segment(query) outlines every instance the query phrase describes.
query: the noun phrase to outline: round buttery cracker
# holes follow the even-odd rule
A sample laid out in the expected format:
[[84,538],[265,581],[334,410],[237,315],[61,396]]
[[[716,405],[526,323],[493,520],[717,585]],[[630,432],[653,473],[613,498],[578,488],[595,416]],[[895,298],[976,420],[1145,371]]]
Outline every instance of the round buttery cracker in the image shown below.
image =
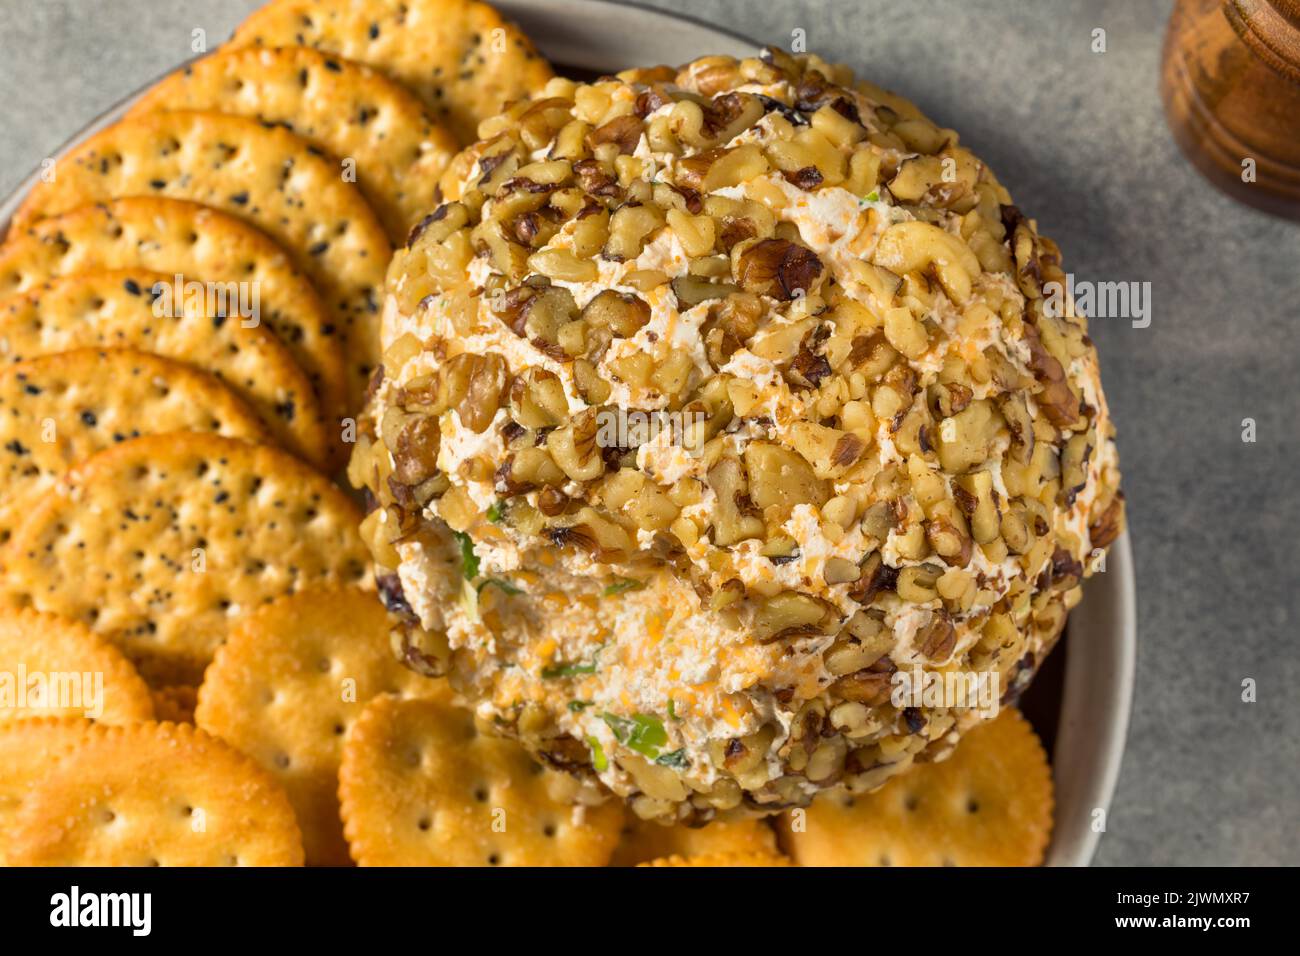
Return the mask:
[[79,348],[121,347],[152,353],[190,364],[216,376],[257,412],[278,442],[312,463],[325,463],[332,437],[309,380],[277,337],[269,329],[220,312],[198,297],[177,296],[169,276],[140,270],[117,270],[62,277],[0,302],[0,365]]
[[61,276],[105,270],[142,269],[189,281],[222,284],[222,289],[244,289],[256,298],[260,318],[277,336],[310,378],[331,423],[345,415],[347,385],[343,347],[334,319],[305,275],[294,267],[287,253],[265,234],[237,218],[198,203],[166,198],[128,197],[82,207],[11,231],[0,251],[0,295],[8,296]]
[[149,689],[120,651],[79,622],[28,610],[0,610],[0,723],[43,716],[85,717],[113,725],[153,719],[154,711]]
[[178,723],[194,724],[197,701],[197,688],[190,685],[168,685],[153,690],[151,694],[157,719],[163,721]]
[[189,111],[143,114],[104,129],[58,160],[50,178],[34,187],[15,217],[16,228],[87,204],[128,196],[162,196],[195,201],[218,208],[256,226],[281,245],[316,286],[340,323],[349,365],[351,402],[355,411],[379,356],[379,318],[384,280],[391,249],[385,229],[355,184],[346,181],[341,163],[289,131],[243,117]]
[[119,442],[151,432],[204,431],[256,442],[266,439],[267,430],[254,411],[220,380],[189,365],[134,350],[88,348],[41,356],[0,369],[0,544],[10,539],[14,527],[28,514],[30,503],[47,493],[69,467]]
[[78,717],[32,717],[21,720],[0,722],[0,866],[11,866],[6,854],[14,821],[20,809],[63,753],[77,747],[91,721]]
[[294,866],[303,864],[300,834],[288,799],[267,773],[233,748],[189,725],[148,722],[116,727],[97,725],[82,728],[76,746],[64,752],[31,791],[14,816],[8,837],[9,864],[19,866],[226,866]]
[[349,497],[319,473],[280,450],[200,433],[175,433],[134,439],[95,455],[71,470],[14,534],[3,556],[6,573],[0,583],[4,602],[79,619],[123,649],[151,684],[195,683],[239,617],[276,598],[315,585],[363,581],[369,560],[358,533],[360,513]]
[[393,242],[405,242],[409,229],[438,204],[434,192],[439,176],[459,147],[453,136],[436,123],[419,100],[404,87],[368,67],[300,46],[275,49],[253,47],[218,51],[169,76],[143,95],[130,112],[137,114],[171,110],[208,110],[250,117],[284,126],[341,160],[352,162],[357,183],[386,225]]
[[346,835],[353,858],[362,866],[601,866],[607,862],[616,843],[622,817],[621,807],[611,801],[597,806],[574,805],[558,798],[566,781],[534,762],[517,743],[479,732],[471,713],[440,699],[398,699],[384,695],[371,702],[344,739],[339,794]]
[[464,143],[473,142],[479,121],[498,113],[506,102],[530,95],[552,77],[552,70],[523,34],[488,5],[472,0],[371,0],[363,5],[348,0],[274,0],[253,13],[236,31],[230,46],[307,46],[373,66],[413,90]]
[[611,862],[610,866],[632,866],[667,857],[696,857],[723,854],[777,854],[775,832],[764,819],[715,820],[699,828],[679,825],[666,826],[652,821],[644,821],[630,814]]
[[826,793],[805,811],[792,811],[783,818],[786,847],[796,862],[806,866],[1032,866],[1041,864],[1052,827],[1053,794],[1050,770],[1044,751],[1028,722],[1016,710],[1006,710],[993,720],[969,731],[946,761],[917,765],[870,795],[854,796],[837,792]]
[[699,855],[695,856],[673,855],[638,864],[642,867],[669,868],[717,868],[756,867],[788,867],[793,865],[789,859],[778,854],[755,851],[735,851]]
[[265,767],[285,787],[302,826],[307,862],[314,865],[347,865],[350,861],[338,810],[338,778],[344,735],[375,695],[393,693],[405,696],[446,695],[445,683],[421,676],[402,666],[392,654],[389,635],[394,623],[376,595],[353,587],[306,590],[263,606],[239,622],[205,674],[196,714],[197,725],[230,743]]

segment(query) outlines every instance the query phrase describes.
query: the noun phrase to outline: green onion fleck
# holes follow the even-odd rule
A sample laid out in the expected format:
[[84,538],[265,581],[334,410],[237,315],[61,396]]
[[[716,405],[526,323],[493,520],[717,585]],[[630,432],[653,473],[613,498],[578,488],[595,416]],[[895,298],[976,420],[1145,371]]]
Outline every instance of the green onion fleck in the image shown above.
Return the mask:
[[670,697],[667,703],[667,711],[669,718],[675,721],[680,721],[683,719],[676,713],[675,706],[675,700]]
[[624,744],[633,750],[653,759],[659,756],[661,748],[668,742],[668,736],[662,722],[656,716],[639,713],[628,719],[606,712],[601,715],[619,742]]
[[593,705],[595,701],[574,699],[568,703],[568,708],[570,712],[577,713]]
[[503,514],[502,503],[500,501],[492,503],[486,511],[486,516],[489,522],[498,523],[502,520]]
[[587,741],[591,750],[592,756],[592,764],[595,771],[599,773],[605,771],[608,767],[608,763],[602,747],[598,739],[594,736],[588,736]]
[[674,751],[663,754],[655,758],[655,763],[661,765],[679,769],[689,766],[685,754],[685,747]]
[[584,674],[592,674],[596,672],[596,661],[578,664],[561,664],[544,667],[541,672],[542,679],[551,679],[571,677]]
[[604,645],[600,645],[595,650],[589,663],[559,663],[544,667],[541,671],[541,676],[545,679],[563,678],[586,674],[594,674],[597,670],[600,655],[604,649]]
[[461,555],[462,573],[466,581],[471,581],[478,576],[479,568],[479,560],[474,550],[473,542],[469,535],[462,532],[452,531],[453,535],[459,544]]
[[879,194],[877,190],[873,190],[872,192],[868,194],[865,198],[867,202],[875,202],[879,201]]
[[516,586],[508,580],[500,578],[488,578],[478,584],[476,590],[480,595],[487,586],[495,586],[502,590],[505,594],[512,596],[525,593],[522,589]]
[[644,582],[639,580],[627,578],[616,578],[614,582],[604,588],[602,593],[604,597],[609,597],[630,591],[642,589],[646,586]]

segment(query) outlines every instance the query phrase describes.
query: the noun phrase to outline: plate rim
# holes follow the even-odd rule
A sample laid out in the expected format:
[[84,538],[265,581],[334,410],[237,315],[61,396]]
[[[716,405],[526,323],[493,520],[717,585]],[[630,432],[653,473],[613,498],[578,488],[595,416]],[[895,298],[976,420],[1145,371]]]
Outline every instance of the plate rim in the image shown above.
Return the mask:
[[[1045,861],[1047,866],[1085,866],[1091,863],[1103,831],[1092,826],[1096,810],[1109,814],[1126,748],[1135,687],[1137,634],[1136,583],[1131,541],[1127,528],[1109,550],[1110,569],[1086,581],[1082,601],[1070,614],[1071,638],[1065,649],[1067,655],[1052,769],[1057,783],[1057,802],[1053,809],[1053,829]],[[630,24],[636,20],[647,26],[670,21],[687,26],[701,35],[757,50],[763,45],[747,36],[692,16],[620,0],[500,0],[493,4],[509,19],[536,20],[585,11]],[[8,238],[13,215],[31,188],[40,181],[45,161],[61,159],[77,144],[121,118],[135,101],[161,79],[199,57],[190,57],[113,103],[69,137],[0,203],[0,237]],[[1071,780],[1072,762],[1080,752],[1093,771],[1078,783],[1069,783],[1068,800],[1061,799],[1062,779]],[[1084,640],[1081,631],[1095,616],[1101,620],[1090,628],[1111,636]],[[1095,657],[1086,668],[1076,665],[1075,654],[1085,646]],[[528,34],[544,53],[548,41],[535,30]],[[1062,808],[1068,808],[1069,821],[1062,821]],[[1098,639],[1108,653],[1096,650]],[[611,72],[627,67],[611,65]]]

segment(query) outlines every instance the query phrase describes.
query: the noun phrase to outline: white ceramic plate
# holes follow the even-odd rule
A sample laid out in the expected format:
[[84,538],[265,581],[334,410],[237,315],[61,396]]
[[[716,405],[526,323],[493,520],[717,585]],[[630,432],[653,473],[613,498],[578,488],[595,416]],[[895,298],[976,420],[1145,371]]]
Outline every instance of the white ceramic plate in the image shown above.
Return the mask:
[[[1132,557],[1127,533],[1116,541],[1108,556],[1107,569],[1087,582],[1083,602],[1071,613],[1067,637],[1056,653],[1066,655],[1053,755],[1056,797],[1055,830],[1047,861],[1049,865],[1087,865],[1092,859],[1115,786],[1125,742],[1133,686],[1136,639],[1136,611]],[[707,54],[754,55],[760,44],[716,27],[648,8],[593,0],[499,0],[494,4],[523,27],[549,59],[565,66],[596,73],[612,73],[632,65],[678,64]],[[76,143],[119,118],[136,97],[132,95],[80,131],[68,144]],[[38,177],[37,172],[0,206],[0,230],[5,230],[18,203]]]

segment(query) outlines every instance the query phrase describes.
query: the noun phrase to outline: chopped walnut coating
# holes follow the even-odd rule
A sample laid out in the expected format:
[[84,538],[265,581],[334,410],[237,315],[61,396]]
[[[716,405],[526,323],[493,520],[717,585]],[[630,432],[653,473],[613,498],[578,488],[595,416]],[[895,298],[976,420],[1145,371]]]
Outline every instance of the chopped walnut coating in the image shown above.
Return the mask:
[[389,595],[410,621],[394,645],[420,671],[444,670],[508,732],[557,765],[604,782],[644,817],[705,820],[716,813],[804,804],[824,786],[872,789],[913,762],[941,756],[982,715],[969,706],[895,705],[899,674],[969,672],[995,676],[1007,700],[1020,692],[1058,636],[1101,552],[1121,533],[1123,512],[1113,433],[1085,320],[1050,312],[1043,287],[1062,278],[1059,251],[1016,206],[985,164],[906,102],[818,58],[770,50],[755,58],[708,57],[678,69],[638,70],[582,86],[562,79],[480,127],[485,138],[456,158],[440,184],[443,203],[420,224],[390,266],[383,369],[348,473],[377,503],[364,527]]

